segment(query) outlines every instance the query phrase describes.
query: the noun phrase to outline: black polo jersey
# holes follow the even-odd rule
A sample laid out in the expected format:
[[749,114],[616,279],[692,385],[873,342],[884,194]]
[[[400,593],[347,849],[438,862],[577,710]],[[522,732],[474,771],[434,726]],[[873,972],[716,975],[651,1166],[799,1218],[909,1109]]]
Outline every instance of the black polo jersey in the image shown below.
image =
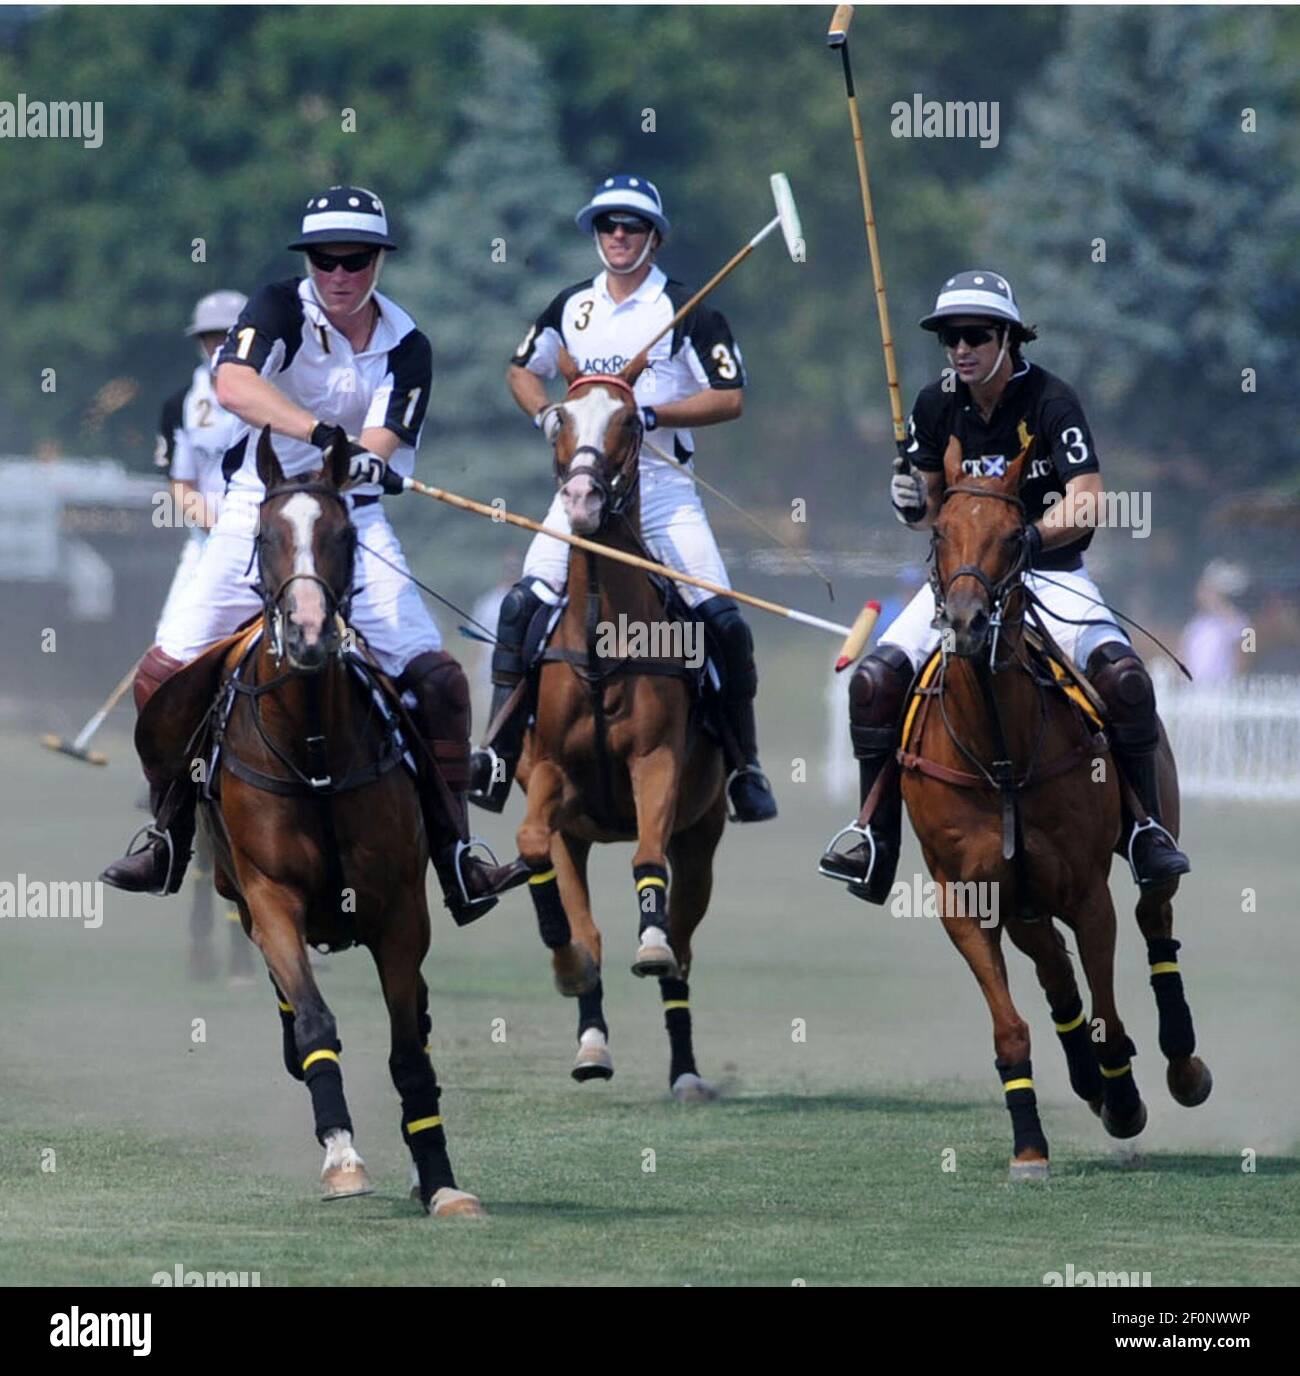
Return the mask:
[[[954,434],[961,443],[964,473],[974,476],[996,474],[999,461],[1013,462],[1027,441],[1030,445],[1020,491],[1029,522],[1038,521],[1052,503],[1064,495],[1066,483],[1076,475],[1100,471],[1091,430],[1075,392],[1065,382],[1040,367],[1026,362],[1013,374],[990,419],[986,423],[964,382],[957,381],[953,391],[946,391],[938,380],[920,392],[908,421],[909,444],[905,453],[919,471],[941,472],[949,440]],[[1044,552],[1034,565],[1045,570],[1077,570],[1094,533],[1090,528],[1070,543]]]

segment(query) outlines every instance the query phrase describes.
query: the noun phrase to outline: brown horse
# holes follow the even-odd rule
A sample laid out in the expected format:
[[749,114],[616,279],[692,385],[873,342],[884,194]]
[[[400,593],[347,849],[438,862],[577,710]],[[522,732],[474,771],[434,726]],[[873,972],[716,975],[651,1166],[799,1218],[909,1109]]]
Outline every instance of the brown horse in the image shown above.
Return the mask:
[[[1046,1177],[1049,1153],[1033,1092],[1029,1029],[1011,999],[1000,939],[1003,925],[1013,943],[1032,959],[1066,1053],[1072,1088],[1094,1108],[1110,1135],[1126,1139],[1140,1132],[1148,1117],[1132,1072],[1133,1046],[1115,1004],[1113,983],[1116,919],[1107,881],[1112,857],[1120,841],[1123,810],[1139,806],[1125,791],[1097,723],[1048,683],[1026,644],[1027,591],[1023,582],[1024,508],[1017,494],[1026,454],[1009,464],[1004,477],[963,479],[960,448],[954,441],[945,457],[946,496],[933,533],[934,586],[945,652],[902,741],[903,795],[936,888],[936,903],[946,930],[976,976],[993,1018],[996,1061],[1014,1126],[1013,1180]],[[1152,964],[1170,1092],[1179,1103],[1197,1105],[1210,1093],[1210,1071],[1192,1052],[1191,1021],[1178,976]],[[1149,943],[1172,942],[1173,881],[1141,893],[1137,921]],[[1176,835],[1179,821],[1177,781],[1171,753],[1161,733],[1162,822]],[[1091,1017],[1086,1022],[1071,960],[1054,918],[1074,932],[1092,999]],[[984,885],[997,900],[994,922],[975,919],[993,906],[969,901],[980,891],[966,885]]]
[[[226,690],[232,702],[220,741],[220,764],[203,814],[216,850],[216,888],[238,904],[245,929],[263,954],[278,996],[286,1070],[310,1090],[317,1138],[324,1148],[323,1198],[336,1199],[371,1192],[365,1166],[352,1141],[352,1124],[343,1092],[338,1032],[308,962],[307,946],[367,946],[376,963],[391,1023],[390,1071],[402,1104],[402,1132],[413,1159],[412,1194],[436,1215],[483,1213],[477,1199],[455,1187],[439,1110],[439,1086],[429,1055],[428,991],[419,969],[431,940],[425,885],[428,850],[419,797],[393,728],[401,713],[379,683],[363,684],[343,653],[352,637],[345,625],[357,537],[340,490],[349,469],[346,444],[333,446],[321,473],[286,481],[265,430],[258,447],[258,473],[267,489],[261,512],[256,558],[266,609],[255,642],[247,632],[226,650]],[[407,726],[406,746],[419,737]]]
[[[688,986],[693,936],[712,895],[712,859],[726,820],[723,749],[701,728],[685,654],[610,654],[609,630],[616,626],[670,630],[663,599],[644,573],[591,553],[575,554],[570,563],[567,602],[544,657],[536,713],[519,771],[527,793],[527,814],[517,836],[520,853],[533,872],[529,884],[543,941],[550,950],[558,989],[579,999],[579,1047],[572,1074],[579,1081],[610,1078],[614,1071],[602,1005],[602,936],[593,918],[586,870],[591,844],[635,839],[633,875],[639,920],[639,945],[631,972],[659,978],[671,1053],[669,1080],[673,1096],[683,1103],[711,1099],[715,1091],[699,1076],[693,1054]],[[637,484],[641,426],[629,376],[580,376],[566,360],[567,397],[557,410],[563,423],[556,437],[556,475],[572,530],[614,548],[641,554]]]

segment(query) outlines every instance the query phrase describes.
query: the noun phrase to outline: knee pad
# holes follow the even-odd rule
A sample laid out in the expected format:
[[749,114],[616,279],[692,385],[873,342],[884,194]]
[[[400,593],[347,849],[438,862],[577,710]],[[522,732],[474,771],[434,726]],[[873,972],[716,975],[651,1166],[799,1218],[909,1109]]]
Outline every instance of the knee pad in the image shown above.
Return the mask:
[[912,664],[906,653],[897,646],[887,645],[879,647],[865,658],[854,674],[849,686],[850,727],[855,753],[859,758],[894,747],[898,723],[913,676]]
[[184,665],[184,661],[177,660],[168,655],[157,645],[153,645],[144,655],[136,672],[133,684],[133,697],[137,712],[141,712],[158,688]]
[[697,610],[704,622],[707,634],[722,662],[725,676],[724,693],[728,700],[745,700],[753,697],[757,688],[757,672],[754,662],[752,632],[734,600],[723,596],[715,596],[700,604]]
[[1122,642],[1110,641],[1097,648],[1089,658],[1086,673],[1107,705],[1115,745],[1140,750],[1153,748],[1158,740],[1154,687],[1145,667],[1130,645]]
[[[492,659],[492,674],[494,683],[513,684],[526,672],[524,646],[532,620],[541,606],[550,602],[555,595],[548,585],[538,579],[526,578],[514,584],[504,598],[498,615],[497,640]],[[540,596],[537,589],[539,585],[542,590]]]
[[468,741],[471,727],[471,707],[469,686],[461,665],[448,651],[440,650],[419,655],[407,665],[398,682],[400,688],[413,694],[417,701],[417,712],[426,724],[430,734]]

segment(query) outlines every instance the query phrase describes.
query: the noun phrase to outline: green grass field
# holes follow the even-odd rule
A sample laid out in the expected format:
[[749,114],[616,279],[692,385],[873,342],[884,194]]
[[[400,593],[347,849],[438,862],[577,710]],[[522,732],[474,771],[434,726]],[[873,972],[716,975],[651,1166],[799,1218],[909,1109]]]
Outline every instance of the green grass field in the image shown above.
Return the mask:
[[[568,1076],[577,1008],[554,993],[526,897],[516,893],[479,925],[460,932],[440,913],[428,962],[443,1105],[461,1185],[479,1193],[492,1216],[483,1224],[430,1221],[406,1197],[407,1162],[387,1070],[387,1022],[368,955],[334,956],[320,981],[342,1029],[346,1090],[377,1194],[325,1206],[315,1198],[319,1159],[306,1092],[283,1073],[270,986],[189,985],[184,976],[188,891],[169,903],[107,892],[103,927],[9,919],[0,924],[0,1284],[147,1284],[156,1270],[257,1270],[262,1285],[415,1284],[437,1285],[808,1284],[1039,1285],[1048,1270],[1149,1270],[1155,1285],[1300,1283],[1300,1112],[1295,1099],[1297,927],[1292,896],[1295,813],[1189,806],[1184,833],[1196,867],[1178,908],[1188,990],[1216,1090],[1202,1109],[1182,1110],[1167,1095],[1128,874],[1113,877],[1121,914],[1119,1003],[1140,1050],[1136,1069],[1152,1118],[1137,1146],[1121,1154],[1070,1090],[1032,970],[1012,954],[1013,989],[1036,1037],[1035,1071],[1054,1167],[1048,1186],[1008,1185],[1009,1128],[992,1065],[990,1020],[973,981],[933,919],[896,920],[814,877],[815,854],[842,812],[775,767],[801,751],[796,733],[776,727],[768,757],[784,812],[780,823],[724,837],[714,906],[699,936],[692,989],[700,1070],[725,1091],[718,1104],[684,1109],[666,1098],[667,1051],[655,989],[626,973],[636,934],[627,847],[600,856],[595,877],[607,944],[606,1005],[618,1073],[610,1084],[578,1086]],[[98,772],[46,754],[25,734],[0,735],[6,794],[0,878],[91,878],[134,826],[129,744],[121,731],[104,741],[115,764]],[[514,810],[484,827],[504,844],[518,819]],[[1257,888],[1257,912],[1241,914],[1242,887]],[[913,845],[900,873],[919,868]]]

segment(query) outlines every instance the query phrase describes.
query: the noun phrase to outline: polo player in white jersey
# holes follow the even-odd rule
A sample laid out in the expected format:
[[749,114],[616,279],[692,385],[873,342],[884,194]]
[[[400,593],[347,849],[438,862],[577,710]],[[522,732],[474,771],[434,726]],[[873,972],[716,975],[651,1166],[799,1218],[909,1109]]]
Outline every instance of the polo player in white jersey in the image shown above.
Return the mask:
[[[937,335],[955,382],[934,381],[920,392],[909,418],[905,463],[893,476],[889,493],[897,518],[914,531],[930,529],[945,495],[944,459],[950,441],[959,443],[966,472],[998,472],[1027,445],[1020,495],[1025,511],[1025,584],[1037,601],[1043,624],[1058,646],[1088,678],[1106,705],[1112,755],[1147,816],[1131,827],[1125,843],[1134,878],[1141,887],[1157,887],[1190,871],[1190,863],[1162,824],[1157,762],[1159,734],[1154,687],[1139,655],[1116,622],[1086,568],[1083,556],[1093,537],[1097,502],[1103,491],[1096,445],[1078,397],[1067,383],[1024,358],[1021,347],[1038,337],[1023,321],[1010,284],[1000,273],[970,269],[948,278],[921,327]],[[899,857],[902,808],[900,780],[893,763],[910,683],[940,643],[934,587],[927,583],[880,637],[849,683],[850,721],[863,805],[879,779],[879,797],[866,829],[848,828],[862,838],[847,851],[828,850],[821,858],[820,873],[847,883],[854,896],[882,905],[889,897]]]
[[[256,435],[268,425],[279,438],[275,447],[286,478],[314,472],[340,431],[355,436],[346,490],[359,539],[350,621],[382,668],[408,696],[416,723],[460,808],[468,781],[470,712],[468,686],[459,663],[441,647],[440,635],[407,572],[406,560],[379,500],[386,471],[411,476],[431,384],[431,347],[408,314],[376,289],[385,253],[395,249],[381,201],[364,187],[334,186],[307,201],[300,235],[288,248],[306,254],[306,276],[271,283],[258,290],[240,314],[216,359],[216,399],[243,422],[221,465],[227,484],[223,505],[192,580],[170,607],[136,676],[135,699],[139,711],[170,674],[263,610],[255,582],[254,542],[264,490],[256,470]],[[152,829],[145,845],[104,871],[104,881],[129,891],[177,892],[194,837],[194,790],[176,787],[165,823]],[[425,815],[442,819],[429,838],[430,852],[449,906],[459,918],[486,910],[507,871],[491,869],[458,843],[465,819],[450,818],[435,798],[426,800]],[[150,778],[155,818],[173,780]]]
[[[656,186],[642,177],[623,174],[606,178],[575,218],[580,230],[591,235],[604,271],[562,291],[536,320],[510,361],[506,379],[514,400],[540,430],[554,415],[544,382],[556,376],[561,349],[567,349],[582,374],[614,374],[631,361],[691,295],[654,261],[670,226]],[[729,579],[690,473],[695,449],[693,429],[733,421],[741,415],[746,378],[743,359],[723,315],[702,303],[655,346],[634,388],[644,432],[689,469],[685,474],[644,448],[639,456],[640,534],[653,558],[671,567],[729,588]],[[728,794],[736,821],[762,821],[776,816],[776,802],[759,765],[754,704],[757,682],[751,633],[734,600],[679,583],[679,594],[700,615],[724,677],[723,700],[730,734]],[[532,619],[543,605],[555,605],[567,581],[569,545],[539,534],[529,546],[522,577],[502,601],[493,666],[495,720],[525,672],[524,645]],[[497,730],[489,748],[474,753],[471,800],[495,812],[503,808],[521,750],[528,711],[522,704]],[[558,494],[545,518],[545,525],[568,532],[568,520]]]

